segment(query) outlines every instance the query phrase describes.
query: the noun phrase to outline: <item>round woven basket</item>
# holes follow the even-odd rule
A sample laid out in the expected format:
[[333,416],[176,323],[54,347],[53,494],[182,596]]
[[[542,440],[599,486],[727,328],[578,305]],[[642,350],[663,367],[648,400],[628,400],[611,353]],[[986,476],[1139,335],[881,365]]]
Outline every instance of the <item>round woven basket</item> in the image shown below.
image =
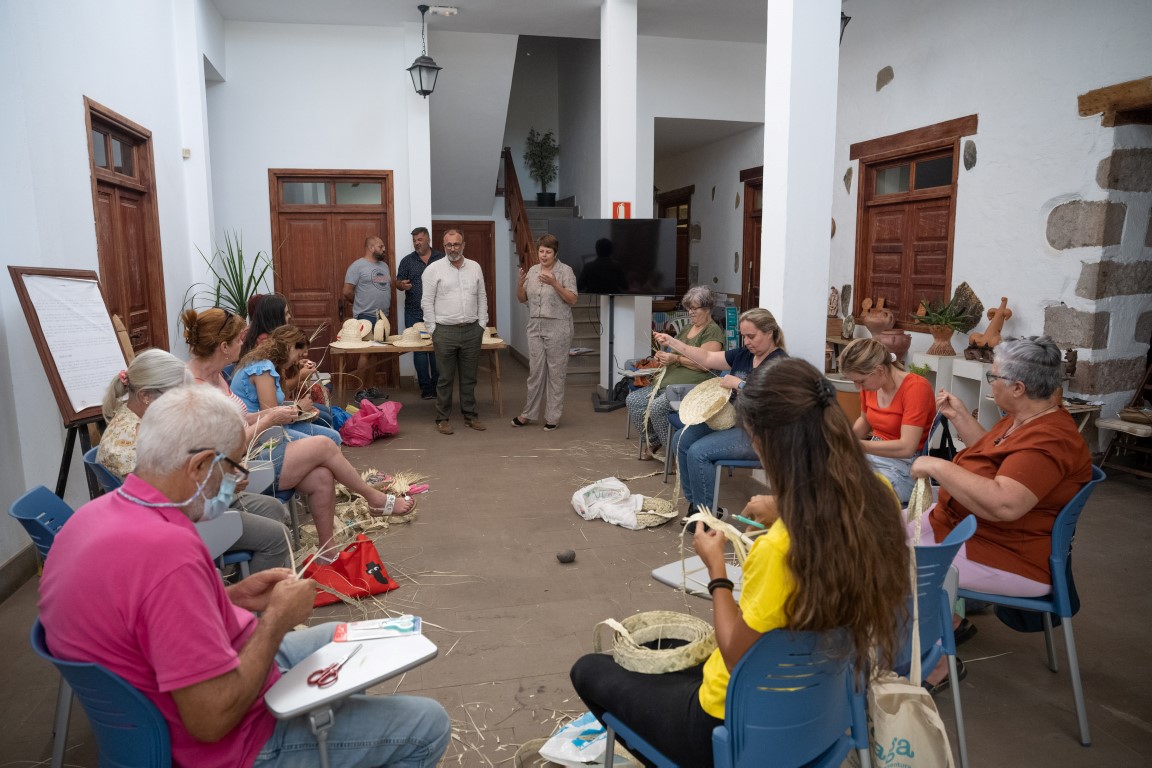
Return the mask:
[[636,515],[638,525],[648,528],[657,527],[664,524],[678,516],[675,507],[670,500],[654,497],[644,497],[641,508]]
[[1133,423],[1148,425],[1152,425],[1152,409],[1147,410],[1134,407],[1124,407],[1118,414],[1120,419]]
[[685,426],[706,423],[714,430],[728,429],[735,425],[736,419],[735,410],[729,402],[731,391],[723,387],[720,378],[711,378],[697,385],[685,396],[680,405],[679,416]]
[[[690,615],[667,611],[650,611],[636,614],[619,622],[609,618],[594,627],[594,651],[601,652],[601,627],[608,626],[615,630],[612,653],[617,664],[631,671],[648,674],[661,674],[685,669],[702,663],[717,647],[714,629],[708,622]],[[680,640],[686,643],[677,647],[657,650],[643,645],[662,640]]]

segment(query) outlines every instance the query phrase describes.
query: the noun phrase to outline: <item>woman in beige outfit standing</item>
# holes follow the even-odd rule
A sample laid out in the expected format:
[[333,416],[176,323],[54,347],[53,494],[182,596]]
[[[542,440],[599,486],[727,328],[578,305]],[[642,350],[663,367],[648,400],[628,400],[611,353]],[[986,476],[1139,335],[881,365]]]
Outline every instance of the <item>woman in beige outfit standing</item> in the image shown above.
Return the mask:
[[520,416],[512,418],[513,427],[521,427],[537,420],[543,399],[547,399],[544,430],[555,430],[563,411],[565,382],[570,346],[573,332],[571,308],[578,299],[575,276],[571,268],[558,260],[559,240],[551,234],[544,234],[538,241],[538,263],[525,272],[522,268],[517,286],[517,299],[529,305],[529,320],[527,326],[530,370],[528,379],[526,404]]

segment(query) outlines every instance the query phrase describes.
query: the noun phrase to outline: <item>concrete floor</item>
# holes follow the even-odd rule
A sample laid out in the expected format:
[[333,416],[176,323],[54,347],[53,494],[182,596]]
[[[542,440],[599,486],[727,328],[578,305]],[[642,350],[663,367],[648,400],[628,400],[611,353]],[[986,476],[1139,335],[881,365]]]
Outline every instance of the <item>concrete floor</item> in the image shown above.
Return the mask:
[[[682,610],[710,619],[709,602],[677,593],[649,578],[651,569],[679,558],[679,525],[635,532],[581,519],[569,504],[572,493],[583,485],[612,474],[627,478],[658,471],[658,462],[637,462],[635,442],[625,441],[625,412],[598,414],[592,410],[589,387],[569,386],[566,415],[558,431],[508,426],[523,401],[525,369],[512,359],[504,358],[504,417],[497,417],[483,375],[479,392],[486,433],[466,429],[458,415],[452,437],[435,432],[433,402],[421,401],[411,387],[394,394],[404,404],[399,437],[345,452],[358,468],[411,469],[427,474],[432,488],[412,525],[391,527],[377,544],[400,588],[381,597],[386,608],[423,615],[427,634],[441,648],[438,658],[378,688],[377,693],[407,692],[434,697],[447,708],[457,732],[443,765],[511,765],[518,744],[551,734],[559,718],[584,711],[567,680],[571,662],[592,649],[593,626],[600,620],[652,609]],[[1152,766],[1152,666],[1143,660],[1152,614],[1152,482],[1117,474],[1096,490],[1082,518],[1076,549],[1076,578],[1084,605],[1075,624],[1094,746],[1080,747],[1068,674],[1047,671],[1041,636],[1015,633],[990,614],[974,617],[980,633],[960,650],[970,672],[961,686],[971,763],[975,766]],[[0,674],[7,694],[0,703],[0,767],[47,764],[58,677],[53,669],[31,653],[26,637],[37,610],[35,579],[0,606]],[[96,750],[82,709],[75,707],[69,734],[68,765],[96,766]],[[738,507],[757,485],[740,471],[722,486],[721,504]],[[658,476],[626,480],[633,492],[670,498],[673,489]],[[340,605],[317,610],[313,621],[358,619],[365,613]],[[570,548],[578,553],[574,564],[559,565],[555,552]],[[953,722],[950,695],[937,700],[950,730]]]

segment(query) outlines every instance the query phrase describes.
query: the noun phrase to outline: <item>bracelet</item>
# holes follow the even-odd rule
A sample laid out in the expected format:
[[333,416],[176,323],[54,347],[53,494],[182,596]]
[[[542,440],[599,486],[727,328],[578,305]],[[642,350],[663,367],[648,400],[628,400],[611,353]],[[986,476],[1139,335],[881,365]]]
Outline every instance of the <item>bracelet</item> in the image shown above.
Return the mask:
[[734,584],[730,579],[721,577],[713,579],[708,583],[707,588],[710,595],[712,595],[715,589],[722,588],[734,591]]

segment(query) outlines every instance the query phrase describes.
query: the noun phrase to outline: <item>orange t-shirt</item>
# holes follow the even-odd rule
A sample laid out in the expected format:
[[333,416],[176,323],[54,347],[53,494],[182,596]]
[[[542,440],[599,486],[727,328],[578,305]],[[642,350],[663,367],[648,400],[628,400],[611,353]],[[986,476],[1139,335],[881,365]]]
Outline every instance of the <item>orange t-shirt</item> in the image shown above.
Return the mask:
[[924,429],[916,451],[921,450],[928,436],[935,416],[935,399],[931,384],[923,377],[911,373],[905,376],[888,407],[882,409],[878,404],[876,391],[861,391],[861,412],[871,428],[874,436],[884,440],[900,440],[902,425],[918,426]]
[[[1051,554],[1051,533],[1056,516],[1067,502],[1091,479],[1091,457],[1071,415],[1062,408],[1024,424],[997,445],[995,441],[1006,433],[1012,422],[1011,417],[1005,417],[971,446],[957,454],[953,461],[962,468],[983,477],[992,478],[1002,475],[1020,482],[1039,499],[1035,507],[1016,521],[993,521],[978,517],[976,533],[967,543],[967,555],[970,560],[1043,583],[1051,583],[1048,560]],[[941,541],[969,512],[942,487],[930,520],[937,541]]]

